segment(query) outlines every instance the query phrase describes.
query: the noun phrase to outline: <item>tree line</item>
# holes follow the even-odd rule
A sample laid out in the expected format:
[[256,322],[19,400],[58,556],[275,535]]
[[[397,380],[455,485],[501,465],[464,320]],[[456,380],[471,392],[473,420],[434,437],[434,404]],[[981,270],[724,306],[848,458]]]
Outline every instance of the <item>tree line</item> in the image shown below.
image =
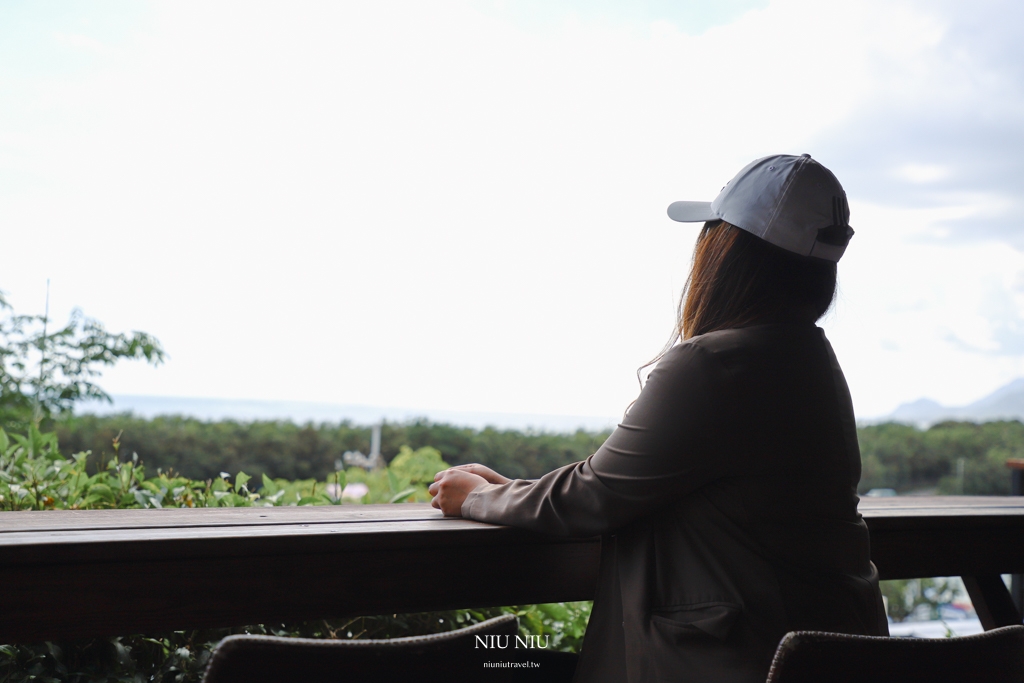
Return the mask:
[[[349,423],[297,424],[287,421],[205,421],[175,415],[146,419],[127,414],[102,416],[86,415],[65,417],[54,424],[62,452],[90,451],[96,464],[110,458],[115,437],[125,458],[136,452],[150,469],[170,470],[193,479],[214,479],[222,472],[244,471],[258,478],[323,479],[333,472],[345,451],[370,452],[371,427]],[[1008,458],[1024,458],[1024,424],[1016,420],[984,423],[944,422],[925,429],[893,422],[858,428],[862,462],[861,494],[873,488],[891,488],[901,493],[930,490],[940,494],[1005,495],[1010,493],[1010,475],[1005,463]],[[437,449],[448,464],[479,462],[513,478],[536,478],[557,467],[586,458],[602,444],[609,432],[542,433],[516,430],[476,429],[422,421],[383,424],[381,453],[389,463],[403,447]]]
[[[263,475],[286,479],[323,479],[337,470],[339,461],[346,451],[370,452],[371,427],[346,422],[302,425],[287,421],[204,421],[179,415],[146,419],[126,414],[103,416],[86,415],[65,417],[54,424],[62,452],[92,451],[91,462],[102,463],[111,457],[113,439],[118,438],[120,452],[127,457],[136,452],[149,469],[171,470],[191,479],[216,478],[220,472],[244,471],[258,479]],[[450,465],[480,462],[512,478],[536,478],[560,466],[586,458],[602,444],[609,432],[578,431],[570,435],[489,428],[477,429],[421,421],[382,424],[381,452],[388,463],[406,446],[415,449],[434,447]]]
[[1011,472],[1006,466],[1006,460],[1024,458],[1024,424],[1015,420],[980,423],[948,421],[939,423],[925,429],[898,423],[888,423],[859,428],[858,432],[862,462],[861,492],[875,488],[892,488],[901,493],[934,489],[936,494],[993,495],[1010,495]]

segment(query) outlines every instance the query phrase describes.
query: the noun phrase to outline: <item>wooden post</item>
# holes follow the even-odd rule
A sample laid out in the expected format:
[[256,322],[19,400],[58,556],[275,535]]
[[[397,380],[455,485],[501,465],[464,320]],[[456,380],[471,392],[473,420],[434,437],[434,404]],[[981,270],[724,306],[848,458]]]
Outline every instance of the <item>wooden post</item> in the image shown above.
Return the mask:
[[[1006,463],[1007,467],[1011,469],[1011,495],[1018,496],[1024,495],[1024,459],[1009,459]],[[1013,574],[1011,580],[1011,585],[1010,592],[1013,603],[1017,610],[1018,614],[1024,615],[1024,575],[1020,574]]]
[[965,576],[961,577],[970,596],[976,612],[985,631],[1006,626],[1021,624],[1021,614],[1011,602],[1010,596],[1002,579],[999,574],[984,574],[973,576]]

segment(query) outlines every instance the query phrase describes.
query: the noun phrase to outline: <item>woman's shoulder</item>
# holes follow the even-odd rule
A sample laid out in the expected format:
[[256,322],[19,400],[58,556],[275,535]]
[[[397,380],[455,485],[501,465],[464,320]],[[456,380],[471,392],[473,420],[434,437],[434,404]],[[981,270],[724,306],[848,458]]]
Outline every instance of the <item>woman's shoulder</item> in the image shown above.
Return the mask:
[[690,344],[712,354],[727,354],[731,352],[743,352],[781,350],[790,352],[810,345],[821,346],[825,339],[823,330],[813,324],[778,323],[720,330],[693,337],[679,346]]
[[673,347],[662,360],[666,368],[699,367],[720,372],[738,379],[737,373],[744,374],[744,369],[763,369],[767,366],[793,369],[799,367],[809,370],[819,366],[823,369],[830,366],[830,348],[822,330],[813,324],[770,324],[716,331],[693,337]]
[[822,330],[813,324],[773,324],[721,330],[693,337],[674,346],[659,360],[648,378],[689,390],[697,385],[723,392],[729,386],[747,387],[750,383],[764,382],[765,377],[793,379],[831,373],[833,363],[829,345]]

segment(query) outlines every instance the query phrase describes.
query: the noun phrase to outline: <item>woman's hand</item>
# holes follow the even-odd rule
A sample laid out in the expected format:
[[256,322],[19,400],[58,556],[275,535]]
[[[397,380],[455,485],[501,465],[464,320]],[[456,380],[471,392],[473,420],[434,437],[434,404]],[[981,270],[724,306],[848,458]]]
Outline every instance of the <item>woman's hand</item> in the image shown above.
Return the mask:
[[[481,477],[491,484],[504,484],[508,483],[512,480],[499,474],[486,466],[474,463],[472,464],[459,465],[450,469],[462,470]],[[443,472],[434,477],[436,481]]]
[[443,512],[445,516],[460,517],[462,505],[469,493],[479,487],[488,484],[487,480],[480,476],[460,468],[452,468],[435,474],[435,482],[427,489],[432,496],[431,505]]

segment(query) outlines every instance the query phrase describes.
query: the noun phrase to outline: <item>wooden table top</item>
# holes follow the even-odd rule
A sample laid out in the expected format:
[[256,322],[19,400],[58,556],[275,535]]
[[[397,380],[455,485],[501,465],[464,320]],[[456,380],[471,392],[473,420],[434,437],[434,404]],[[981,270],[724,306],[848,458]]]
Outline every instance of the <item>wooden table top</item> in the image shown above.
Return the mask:
[[[458,518],[446,518],[427,503],[403,504],[282,507],[58,511],[0,512],[0,565],[71,562],[88,561],[92,546],[106,558],[112,552],[154,558],[166,551],[179,556],[208,555],[211,550],[261,553],[271,543],[282,552],[306,550],[323,541],[335,550],[358,550],[414,547],[424,544],[504,543],[526,536],[545,543],[578,543],[587,539],[561,539]],[[945,533],[1017,529],[1024,533],[1024,497],[924,496],[861,498],[860,509],[874,537],[891,532],[931,531]]]
[[[427,504],[296,507],[0,512],[0,582],[8,588],[0,605],[0,642],[35,642],[50,639],[330,617],[590,599],[595,591],[600,552],[600,538],[567,539],[443,516]],[[871,531],[872,557],[883,579],[1024,572],[1024,497],[892,497],[862,499],[860,509]]]
[[[394,505],[353,505],[251,508],[171,508],[140,510],[30,510],[11,513],[0,511],[0,534],[32,532],[98,531],[120,529],[251,527],[303,524],[361,524],[379,522],[413,522],[434,521],[479,523],[455,518],[445,518],[427,503],[403,503]],[[1024,515],[1024,496],[892,496],[875,498],[861,498],[859,510],[866,520],[911,519],[922,517],[1013,517]]]

